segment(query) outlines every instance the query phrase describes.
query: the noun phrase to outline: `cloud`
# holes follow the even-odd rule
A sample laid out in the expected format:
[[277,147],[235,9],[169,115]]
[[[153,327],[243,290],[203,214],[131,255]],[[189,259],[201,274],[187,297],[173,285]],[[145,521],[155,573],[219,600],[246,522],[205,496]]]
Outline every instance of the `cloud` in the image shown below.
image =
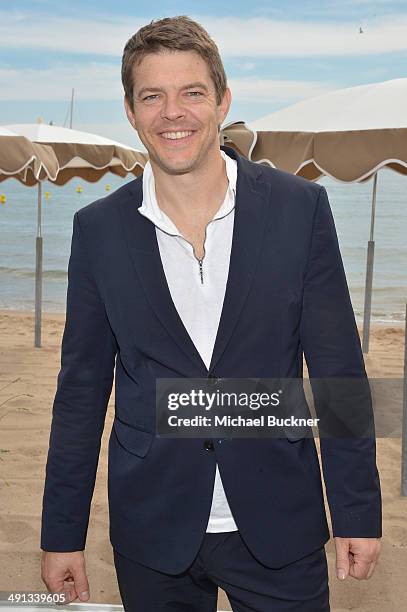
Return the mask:
[[355,56],[394,52],[407,50],[407,16],[401,15],[396,18],[377,20],[364,29],[364,34],[359,34],[359,29],[354,22],[324,22],[278,21],[261,18],[242,21],[235,18],[210,22],[207,28],[218,44],[220,50],[225,56],[266,57],[274,58],[279,57],[332,57]]
[[67,65],[63,64],[48,68],[0,69],[0,100],[44,100],[51,101],[62,100],[66,101],[70,98],[72,86],[74,87],[77,100],[112,100],[121,99],[123,95],[120,72],[120,66],[115,64],[98,62],[89,62],[87,63],[78,63]]
[[255,69],[256,67],[256,63],[254,62],[245,61],[239,64],[239,68],[244,71],[251,71]]
[[[359,34],[357,24],[353,21],[326,20],[322,21],[279,20],[263,17],[251,18],[198,16],[194,17],[203,24],[217,43],[223,56],[248,58],[259,57],[308,57],[366,55],[407,50],[407,16],[401,13],[373,19],[363,34]],[[21,12],[0,12],[0,48],[11,49],[42,49],[73,54],[95,54],[101,56],[121,56],[124,44],[135,31],[150,20],[146,18],[100,16],[91,20],[55,17],[45,14],[39,15]]]
[[229,87],[231,88],[233,100],[238,102],[275,103],[292,103],[304,99],[320,95],[337,88],[332,84],[308,81],[263,79],[258,77],[249,77],[245,78],[233,78],[228,80]]
[[13,49],[44,49],[73,54],[94,54],[104,56],[121,56],[125,43],[138,28],[145,24],[145,20],[141,20],[133,17],[96,16],[91,20],[84,18],[55,17],[45,13],[38,15],[25,12],[0,12],[0,48]]
[[[75,100],[118,100],[123,98],[123,91],[120,78],[120,66],[110,63],[91,62],[59,66],[43,69],[0,69],[0,100],[25,100],[69,101],[72,87],[75,87]],[[335,88],[334,83],[329,84],[310,81],[288,80],[278,80],[249,76],[251,77],[231,78],[227,80],[235,102],[245,102],[250,101],[258,103],[283,102],[292,102],[322,93]]]

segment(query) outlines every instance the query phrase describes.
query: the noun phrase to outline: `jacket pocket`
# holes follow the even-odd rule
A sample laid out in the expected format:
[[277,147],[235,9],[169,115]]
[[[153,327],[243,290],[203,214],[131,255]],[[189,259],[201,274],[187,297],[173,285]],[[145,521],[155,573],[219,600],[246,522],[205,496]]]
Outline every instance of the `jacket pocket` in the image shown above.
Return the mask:
[[118,441],[127,451],[140,457],[145,457],[150,449],[154,435],[150,432],[143,430],[132,425],[127,424],[115,417],[114,420],[113,425]]

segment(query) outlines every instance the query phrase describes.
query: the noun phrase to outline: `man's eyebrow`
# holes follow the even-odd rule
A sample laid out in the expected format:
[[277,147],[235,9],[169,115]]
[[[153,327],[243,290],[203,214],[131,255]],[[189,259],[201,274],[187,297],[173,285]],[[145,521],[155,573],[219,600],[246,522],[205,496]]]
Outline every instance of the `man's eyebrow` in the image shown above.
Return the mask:
[[[197,82],[190,83],[185,85],[180,88],[183,89],[197,88],[196,87],[203,89],[207,92],[209,91],[207,85],[201,82],[197,81]],[[144,87],[137,93],[137,97],[141,97],[144,93],[153,91],[156,92],[161,92],[165,91],[162,88],[153,86],[148,86],[150,87]]]

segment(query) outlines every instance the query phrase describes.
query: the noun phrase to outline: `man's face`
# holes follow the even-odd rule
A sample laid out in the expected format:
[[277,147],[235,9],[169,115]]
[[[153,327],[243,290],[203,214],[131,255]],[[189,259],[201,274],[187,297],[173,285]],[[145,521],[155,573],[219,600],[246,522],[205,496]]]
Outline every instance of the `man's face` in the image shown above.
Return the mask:
[[231,100],[230,89],[227,90],[221,104],[217,106],[215,88],[206,63],[195,51],[165,51],[145,56],[140,64],[133,68],[134,98],[134,106],[132,110],[125,97],[125,108],[129,121],[137,131],[152,160],[163,170],[170,174],[180,174],[192,171],[202,165],[209,154],[219,148],[218,125],[222,123],[228,112]]

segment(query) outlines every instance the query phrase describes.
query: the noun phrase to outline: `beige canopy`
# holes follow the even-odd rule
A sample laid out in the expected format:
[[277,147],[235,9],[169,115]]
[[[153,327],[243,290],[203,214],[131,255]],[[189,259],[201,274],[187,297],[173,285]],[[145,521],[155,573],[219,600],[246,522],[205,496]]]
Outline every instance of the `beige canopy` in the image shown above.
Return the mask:
[[362,346],[363,352],[368,353],[369,344],[374,256],[374,229],[378,170],[386,166],[407,176],[407,77],[392,80],[339,90],[300,102],[248,124],[241,121],[225,125],[220,132],[223,143],[231,146],[253,161],[270,165],[314,181],[325,175],[342,182],[361,182],[373,177],[373,186],[370,237],[367,248],[367,257]]
[[0,182],[12,177],[25,184],[27,180],[35,182],[46,179],[55,180],[58,173],[58,161],[51,147],[34,143],[23,136],[13,133],[12,131],[0,126]]
[[[102,137],[98,135],[67,128],[40,123],[34,124],[15,124],[5,126],[10,130],[27,138],[34,143],[40,143],[52,148],[57,159],[59,167],[58,176],[52,181],[59,185],[63,185],[73,178],[78,177],[89,182],[97,182],[108,172],[124,177],[130,172],[136,176],[140,175],[148,158],[147,154],[121,143]],[[25,184],[31,185],[37,183],[29,177]]]
[[[19,135],[21,143],[25,142],[32,147],[32,151],[49,155],[56,165],[56,172],[43,174],[45,166],[41,157],[32,160],[35,168],[42,163],[40,172],[28,172],[16,178],[28,186],[37,185],[38,194],[37,215],[35,295],[35,333],[34,346],[41,347],[42,287],[43,271],[42,260],[43,249],[42,226],[42,180],[49,179],[53,184],[64,185],[74,177],[78,177],[89,182],[95,182],[99,180],[108,172],[124,177],[130,172],[136,176],[141,174],[148,158],[147,154],[123,144],[94,134],[57,126],[39,123],[35,124],[15,124],[1,127],[5,130],[9,130]],[[5,174],[3,179],[8,178],[9,174]]]
[[342,89],[300,102],[248,124],[242,121],[230,123],[223,127],[224,144],[231,146],[253,161],[263,162],[314,181],[325,175],[343,182],[360,182],[371,178],[380,168],[387,166],[402,174],[407,174],[407,77],[383,82]]

